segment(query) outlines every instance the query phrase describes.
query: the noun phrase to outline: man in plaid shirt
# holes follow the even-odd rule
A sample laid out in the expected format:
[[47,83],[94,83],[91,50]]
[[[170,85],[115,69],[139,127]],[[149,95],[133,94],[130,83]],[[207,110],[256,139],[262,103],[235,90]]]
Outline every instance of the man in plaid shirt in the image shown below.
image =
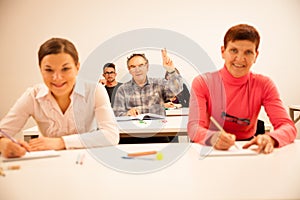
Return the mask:
[[113,109],[116,116],[135,116],[139,114],[148,113],[152,113],[161,115],[165,115],[164,101],[171,98],[175,96],[182,91],[183,87],[183,82],[182,78],[176,71],[172,60],[168,57],[166,49],[163,49],[162,52],[163,65],[167,72],[169,77],[169,81],[163,78],[153,78],[147,77],[147,73],[149,68],[148,60],[144,54],[134,54],[129,57],[127,61],[127,65],[129,72],[132,76],[132,80],[125,83],[119,87],[116,93]]

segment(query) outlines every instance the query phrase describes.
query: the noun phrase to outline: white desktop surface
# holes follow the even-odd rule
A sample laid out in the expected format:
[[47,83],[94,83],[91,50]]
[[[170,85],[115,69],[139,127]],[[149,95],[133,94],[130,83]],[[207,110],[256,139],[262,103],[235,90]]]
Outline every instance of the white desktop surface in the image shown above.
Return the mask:
[[187,116],[189,113],[189,108],[184,107],[182,108],[174,109],[170,109],[166,110],[166,116]]
[[[85,199],[89,200],[100,199],[169,199],[173,200],[178,199],[194,200],[203,199],[300,199],[300,140],[292,144],[279,149],[268,155],[221,157],[208,157],[204,159],[199,159],[199,155],[194,148],[189,148],[181,158],[169,166],[155,172],[146,174],[131,174],[120,172],[105,166],[98,162],[85,150],[75,150],[61,151],[61,157],[3,163],[7,165],[21,165],[21,170],[6,171],[6,177],[0,177],[0,199],[5,200],[33,200],[37,199],[50,200],[80,200]],[[152,144],[140,145],[119,145],[118,148],[134,151],[140,151],[163,147],[168,144]],[[83,165],[75,164],[77,156],[84,151],[86,156]],[[132,165],[139,161],[121,160]],[[170,144],[179,147],[184,144]],[[109,148],[103,148],[104,152]]]

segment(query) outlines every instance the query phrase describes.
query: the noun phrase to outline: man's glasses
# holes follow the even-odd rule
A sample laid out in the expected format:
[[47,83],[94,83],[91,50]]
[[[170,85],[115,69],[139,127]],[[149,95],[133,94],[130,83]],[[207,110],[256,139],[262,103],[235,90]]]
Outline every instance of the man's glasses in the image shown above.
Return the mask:
[[135,66],[136,65],[131,65],[129,66],[129,70],[133,71],[132,70],[142,69],[146,67],[147,65],[147,63],[143,64],[142,64]]
[[104,74],[106,75],[115,74],[115,72],[113,71],[109,72],[105,72]]
[[223,116],[221,117],[227,121],[233,122],[238,124],[241,125],[246,126],[250,125],[250,119],[244,118],[240,118],[230,115],[225,112],[222,112],[221,116]]

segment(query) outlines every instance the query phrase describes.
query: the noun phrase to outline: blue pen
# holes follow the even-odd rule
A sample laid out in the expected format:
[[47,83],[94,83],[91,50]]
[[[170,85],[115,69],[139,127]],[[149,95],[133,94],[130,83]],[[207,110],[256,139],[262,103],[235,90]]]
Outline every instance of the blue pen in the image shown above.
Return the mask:
[[[22,144],[21,144],[14,138],[10,135],[6,133],[0,129],[0,132],[6,137],[16,144],[21,145],[19,146],[23,147]],[[28,153],[29,151],[25,148]]]
[[135,157],[123,156],[120,158],[124,159],[128,159],[139,160],[158,160],[155,158],[151,158],[139,157]]

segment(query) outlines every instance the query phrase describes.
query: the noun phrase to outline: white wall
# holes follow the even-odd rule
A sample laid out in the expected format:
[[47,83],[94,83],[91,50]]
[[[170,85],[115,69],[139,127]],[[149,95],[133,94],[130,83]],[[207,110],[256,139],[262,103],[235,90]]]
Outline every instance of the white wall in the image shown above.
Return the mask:
[[[300,94],[297,83],[299,83],[300,67],[298,62],[300,39],[300,0],[254,0],[250,1],[230,0],[224,1],[208,0],[154,0],[148,1],[144,0],[129,0],[125,1],[115,0],[87,0],[83,1],[69,0],[53,0],[49,1],[31,0],[0,0],[0,64],[0,86],[1,97],[0,112],[1,119],[26,88],[41,81],[37,61],[37,51],[41,43],[52,37],[65,37],[74,42],[80,54],[80,59],[82,63],[97,46],[114,36],[127,31],[142,28],[159,28],[171,30],[185,35],[199,44],[207,52],[218,68],[222,67],[223,63],[220,54],[220,49],[223,37],[228,28],[238,23],[248,23],[255,26],[259,31],[262,38],[259,57],[253,69],[254,71],[268,75],[273,79],[278,87],[285,106],[292,104],[300,104]],[[120,75],[126,73],[125,61],[122,66],[118,63]],[[185,77],[190,77],[195,75],[182,70]],[[99,75],[102,70],[99,64]]]

